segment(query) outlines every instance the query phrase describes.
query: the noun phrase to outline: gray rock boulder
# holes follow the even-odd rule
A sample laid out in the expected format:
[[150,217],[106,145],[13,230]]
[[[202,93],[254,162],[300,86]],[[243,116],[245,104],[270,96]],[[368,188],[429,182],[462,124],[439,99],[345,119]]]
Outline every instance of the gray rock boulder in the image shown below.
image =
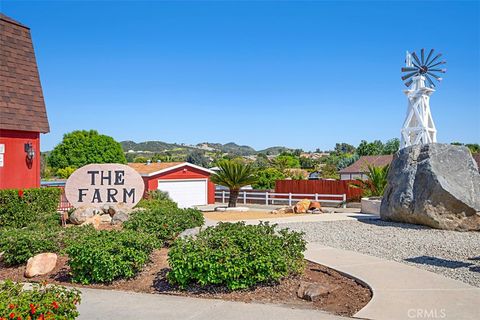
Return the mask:
[[77,208],[70,214],[69,219],[69,220],[72,224],[79,225],[83,223],[89,218],[93,217],[98,211],[99,210],[93,207],[92,207],[84,206],[86,207],[81,207]]
[[388,177],[388,182],[380,208],[381,219],[393,221],[424,225],[440,229],[463,231],[469,231],[480,230],[480,176],[477,165],[466,147],[435,143],[434,144],[416,145],[402,149],[395,155],[391,165]]
[[129,216],[127,213],[119,210],[117,210],[117,211],[113,216],[111,220],[111,224],[115,225],[120,224],[128,220]]

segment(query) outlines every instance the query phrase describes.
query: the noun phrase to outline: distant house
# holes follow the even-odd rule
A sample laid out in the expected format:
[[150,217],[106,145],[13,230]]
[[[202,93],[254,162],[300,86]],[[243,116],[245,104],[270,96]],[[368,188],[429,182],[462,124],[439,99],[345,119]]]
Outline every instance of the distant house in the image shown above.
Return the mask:
[[40,187],[40,133],[48,133],[50,130],[42,90],[29,28],[22,24],[0,13],[0,189],[13,188],[25,188]]
[[358,178],[363,179],[367,178],[366,174],[368,165],[372,165],[376,167],[382,167],[391,163],[393,159],[393,155],[380,155],[376,156],[363,156],[359,158],[356,162],[349,166],[339,171],[341,181],[342,180],[353,180]]

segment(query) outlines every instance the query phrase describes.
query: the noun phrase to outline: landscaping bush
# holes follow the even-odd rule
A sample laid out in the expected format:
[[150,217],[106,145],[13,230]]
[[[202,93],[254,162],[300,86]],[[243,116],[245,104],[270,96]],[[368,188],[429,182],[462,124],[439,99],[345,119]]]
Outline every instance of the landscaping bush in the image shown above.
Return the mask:
[[56,212],[61,194],[61,189],[57,188],[34,188],[32,189],[17,190],[13,189],[0,190],[0,227],[5,227],[22,228],[34,222],[51,225],[60,223]]
[[4,251],[3,259],[6,266],[16,266],[26,263],[29,258],[37,254],[45,252],[58,252],[59,248],[57,236],[58,231],[54,229],[35,230],[29,229],[5,229],[0,231],[0,252]]
[[160,241],[159,244],[163,244],[174,239],[178,234],[187,229],[203,225],[204,221],[203,215],[199,210],[193,209],[180,209],[162,200],[151,200],[150,204],[145,210],[135,211],[133,212],[128,221],[123,224],[124,229],[136,231],[154,235]]
[[83,284],[96,283],[107,283],[119,278],[126,279],[133,277],[145,264],[148,260],[149,256],[156,244],[155,238],[149,235],[141,233],[128,231],[101,231],[91,232],[86,229],[84,234],[78,239],[69,242],[65,250],[69,258],[68,263],[71,269],[72,276],[72,280]]
[[153,209],[158,208],[163,208],[178,209],[177,203],[171,200],[167,192],[165,192],[158,190],[154,190],[152,191],[148,191],[145,198],[140,200],[141,201],[137,204],[137,208]]
[[10,279],[0,284],[0,319],[75,319],[79,314],[77,310],[77,306],[80,302],[80,291],[76,289],[68,289],[64,287],[55,285],[33,284],[31,289],[23,290],[23,285],[14,283]]
[[243,222],[237,223],[221,223],[215,227],[210,227],[202,231],[195,237],[177,238],[168,253],[171,270],[168,274],[168,280],[173,284],[178,284],[182,289],[192,282],[203,286],[211,284],[216,285],[224,285],[231,290],[246,288],[262,283],[276,281],[284,277],[302,272],[304,267],[304,258],[303,253],[306,247],[306,242],[303,238],[303,234],[285,229],[275,232],[276,225],[265,223],[257,225],[247,225]]

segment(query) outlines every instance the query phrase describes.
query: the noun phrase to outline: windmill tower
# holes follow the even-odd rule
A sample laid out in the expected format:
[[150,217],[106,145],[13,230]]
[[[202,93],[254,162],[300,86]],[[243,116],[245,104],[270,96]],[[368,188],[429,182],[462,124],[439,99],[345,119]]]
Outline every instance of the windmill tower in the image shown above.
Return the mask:
[[407,50],[406,62],[406,66],[400,70],[407,73],[402,78],[409,89],[403,91],[408,96],[408,105],[407,114],[401,132],[401,148],[417,144],[423,144],[436,142],[436,137],[437,131],[432,116],[430,108],[430,96],[436,91],[433,89],[435,85],[432,79],[433,78],[440,82],[443,79],[436,73],[445,73],[447,69],[435,69],[435,67],[446,63],[445,61],[435,62],[442,54],[440,53],[431,59],[434,51],[432,48],[425,59],[425,50],[421,48],[421,57],[419,58],[414,51],[411,55]]

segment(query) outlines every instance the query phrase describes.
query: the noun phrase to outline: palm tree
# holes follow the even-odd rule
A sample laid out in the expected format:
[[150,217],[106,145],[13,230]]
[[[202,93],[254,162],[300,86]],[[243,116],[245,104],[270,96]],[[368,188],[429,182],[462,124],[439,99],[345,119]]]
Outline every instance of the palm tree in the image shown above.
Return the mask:
[[257,179],[254,174],[256,170],[249,164],[242,163],[237,161],[228,160],[224,160],[218,163],[219,171],[211,176],[211,181],[216,184],[224,186],[229,188],[229,200],[228,207],[236,207],[237,200],[239,195],[240,188],[245,186],[250,185],[255,183]]
[[356,188],[361,188],[363,191],[363,195],[367,197],[382,197],[387,184],[387,178],[390,166],[391,165],[387,165],[383,167],[376,167],[372,165],[367,165],[368,172],[366,174],[368,179],[366,180],[359,179],[357,178],[355,182],[350,185]]

